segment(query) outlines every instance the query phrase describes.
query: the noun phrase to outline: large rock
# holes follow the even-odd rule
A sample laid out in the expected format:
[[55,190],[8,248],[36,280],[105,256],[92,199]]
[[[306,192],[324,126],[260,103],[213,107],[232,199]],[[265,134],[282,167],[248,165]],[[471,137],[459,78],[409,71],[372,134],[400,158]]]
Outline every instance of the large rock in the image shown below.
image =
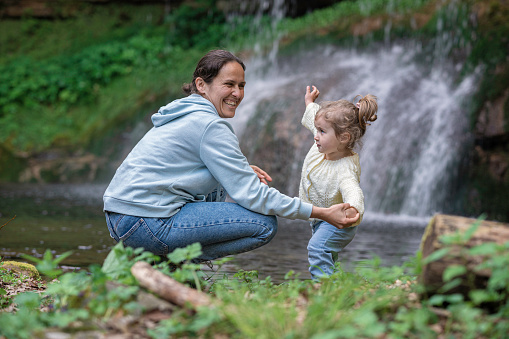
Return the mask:
[[[481,244],[488,243],[493,243],[502,244],[509,241],[509,224],[490,221],[479,221],[475,219],[457,216],[445,215],[438,214],[434,216],[428,225],[422,238],[421,246],[422,256],[424,261],[432,254],[449,246],[449,250],[447,254],[437,260],[424,264],[420,278],[421,282],[426,286],[427,292],[432,294],[440,290],[447,282],[443,280],[444,271],[449,267],[453,265],[464,266],[466,270],[465,274],[460,275],[461,283],[453,289],[445,292],[460,292],[465,293],[474,288],[484,288],[487,281],[491,275],[490,270],[478,270],[478,265],[483,262],[484,257],[480,255],[473,256],[468,253],[469,249]],[[458,241],[457,243],[448,245],[444,242],[442,237],[454,235],[458,234],[465,238],[465,243]],[[471,231],[471,227],[477,222],[480,223],[474,233],[468,236],[467,232]]]

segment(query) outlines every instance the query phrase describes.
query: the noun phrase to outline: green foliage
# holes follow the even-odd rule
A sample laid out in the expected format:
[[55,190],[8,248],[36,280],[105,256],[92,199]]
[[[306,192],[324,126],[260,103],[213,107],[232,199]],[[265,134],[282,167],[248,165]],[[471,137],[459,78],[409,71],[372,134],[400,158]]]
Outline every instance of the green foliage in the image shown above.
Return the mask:
[[[445,306],[452,316],[451,332],[457,331],[463,333],[465,337],[474,338],[481,336],[498,337],[504,333],[509,333],[509,322],[507,317],[509,313],[509,270],[509,241],[503,244],[491,243],[483,243],[469,248],[467,244],[477,230],[484,216],[482,216],[464,232],[459,231],[449,235],[442,236],[439,240],[444,244],[443,248],[435,253],[441,252],[437,255],[430,255],[424,261],[428,263],[438,260],[446,256],[457,259],[465,264],[455,264],[449,266],[444,270],[443,277],[444,284],[438,292],[448,294],[434,294],[426,303],[431,306]],[[476,288],[472,283],[474,272],[486,271],[490,272],[485,288]],[[469,258],[474,256],[481,259],[481,263],[474,267],[471,273],[466,266]],[[471,285],[467,294],[450,293],[450,291],[461,285]]]
[[[15,286],[20,283],[20,277],[11,273],[6,269],[2,267],[0,267],[0,286],[8,285],[12,285]],[[4,288],[0,287],[0,309],[8,306],[11,304],[12,300],[7,294],[7,292]]]
[[147,330],[147,334],[152,338],[157,338],[164,339],[174,337],[197,337],[201,335],[203,337],[213,337],[214,332],[210,329],[223,319],[216,309],[210,308],[200,308],[192,317],[189,313],[182,310],[176,312],[173,317],[161,321],[156,328]]
[[[59,134],[57,129],[50,131],[49,135],[41,134],[37,140],[32,140],[22,132],[26,125],[19,120],[18,116],[22,111],[31,112],[22,119],[42,120],[60,118],[60,123],[56,125],[61,128],[72,128],[76,121],[84,118],[69,116],[68,111],[73,105],[90,103],[96,100],[102,87],[107,86],[115,79],[128,75],[136,69],[143,69],[148,72],[168,66],[163,37],[147,37],[140,35],[123,42],[111,42],[105,45],[93,46],[73,56],[64,56],[42,61],[36,61],[25,58],[21,58],[6,65],[0,65],[0,126],[3,132],[0,136],[0,141],[17,150],[29,150],[47,146]],[[52,112],[48,112],[43,109],[52,106]],[[50,113],[50,116],[39,116],[45,112]]]
[[150,262],[159,261],[160,257],[145,251],[141,248],[134,249],[130,247],[124,247],[123,243],[119,242],[114,246],[105,259],[102,268],[102,272],[110,279],[119,283],[132,285],[137,283],[131,272],[131,268],[135,262],[140,261]]
[[[88,322],[94,319],[101,319],[105,321],[120,311],[130,314],[141,310],[141,306],[136,301],[136,297],[140,289],[136,280],[132,275],[130,270],[136,261],[159,262],[156,267],[167,267],[171,263],[171,259],[165,262],[160,262],[160,257],[145,251],[124,246],[119,242],[109,253],[102,267],[93,264],[88,271],[63,273],[56,265],[71,253],[68,252],[54,259],[49,249],[41,259],[26,255],[25,257],[38,263],[37,268],[44,274],[56,279],[49,284],[42,296],[34,293],[21,293],[12,301],[18,306],[15,314],[0,313],[0,334],[10,338],[32,338],[36,331],[49,327],[65,328],[76,321]],[[204,284],[204,280],[199,281],[199,265],[187,263],[201,254],[201,246],[197,243],[167,255],[180,264],[179,270],[189,273],[167,272],[176,277],[184,277],[180,280],[191,280],[199,286]],[[3,296],[5,291],[0,291],[0,305],[3,309],[10,304],[10,300],[4,300]],[[13,284],[0,269],[0,276],[6,283]],[[50,311],[42,312],[36,310],[45,304]],[[30,319],[30,325],[23,324]]]
[[62,272],[62,270],[58,268],[59,263],[64,260],[72,254],[72,251],[66,252],[55,258],[53,258],[53,253],[52,255],[51,250],[47,249],[44,254],[42,259],[37,258],[26,254],[22,254],[21,256],[26,259],[32,261],[37,264],[36,267],[39,272],[48,277],[52,279],[58,277]]
[[360,0],[356,1],[342,1],[324,9],[315,11],[305,16],[295,19],[285,19],[281,24],[282,29],[289,33],[305,31],[316,34],[317,29],[324,28],[336,30],[339,29],[344,30],[349,34],[350,25],[366,17],[377,15],[381,15],[398,16],[418,10],[431,0],[420,0],[416,1],[408,0],[399,0],[387,2],[386,0]]
[[164,40],[160,37],[153,38],[139,35],[131,38],[124,42],[111,42],[104,45],[92,46],[75,55],[69,56],[62,56],[47,60],[37,61],[22,58],[0,67],[0,110],[5,114],[11,113],[22,107],[37,109],[39,105],[48,105],[57,102],[68,106],[84,100],[90,100],[92,96],[100,87],[108,84],[116,77],[128,74],[135,68],[149,68],[164,63]]
[[166,19],[171,27],[171,45],[179,46],[186,49],[195,47],[202,48],[207,48],[211,46],[219,46],[227,30],[225,14],[216,7],[216,0],[198,0],[191,4],[185,3],[169,13]]
[[[418,294],[424,289],[416,281],[414,274],[420,270],[420,254],[400,267],[383,267],[378,258],[363,262],[352,272],[347,272],[337,265],[333,274],[317,282],[299,279],[290,271],[283,283],[274,284],[269,277],[259,281],[258,272],[241,270],[232,276],[225,276],[214,281],[208,290],[218,302],[212,308],[199,308],[195,314],[183,309],[174,311],[170,318],[161,321],[146,332],[151,338],[206,337],[221,335],[228,338],[377,338],[384,336],[395,338],[435,338],[439,334],[448,337],[503,337],[509,329],[508,285],[509,244],[484,244],[470,248],[464,246],[479,227],[479,221],[467,230],[441,239],[449,251],[435,258],[456,253],[458,246],[463,247],[462,255],[478,255],[485,259],[477,269],[488,269],[493,271],[485,289],[472,289],[467,296],[460,294],[436,294],[426,300],[418,300]],[[140,288],[130,272],[132,265],[141,260],[151,262],[156,269],[197,288],[202,288],[207,283],[194,260],[202,253],[198,243],[176,251],[163,258],[141,250],[124,247],[120,242],[111,250],[102,267],[93,264],[88,271],[65,273],[49,285],[42,297],[32,293],[18,295],[14,301],[17,306],[16,313],[0,313],[0,335],[11,338],[29,338],[48,327],[68,329],[79,323],[97,326],[120,312],[125,315],[144,312],[136,300]],[[464,274],[465,268],[459,264],[447,268],[444,278],[446,284],[454,281]],[[445,319],[436,312],[439,307],[447,315]],[[37,311],[43,304],[49,309],[45,312]],[[51,257],[45,261],[54,262]]]
[[14,302],[18,307],[18,311],[15,313],[0,313],[0,334],[8,338],[14,338],[29,339],[33,338],[33,333],[44,328],[45,324],[39,320],[41,315],[37,311],[37,309],[40,305],[40,296],[32,292],[26,292],[16,296]]
[[154,267],[159,268],[163,272],[170,276],[177,281],[182,283],[186,283],[194,286],[197,290],[201,290],[203,285],[205,284],[205,275],[200,271],[201,265],[193,262],[193,259],[198,258],[202,253],[200,243],[196,243],[183,248],[178,248],[171,253],[167,255],[168,261],[159,264]]

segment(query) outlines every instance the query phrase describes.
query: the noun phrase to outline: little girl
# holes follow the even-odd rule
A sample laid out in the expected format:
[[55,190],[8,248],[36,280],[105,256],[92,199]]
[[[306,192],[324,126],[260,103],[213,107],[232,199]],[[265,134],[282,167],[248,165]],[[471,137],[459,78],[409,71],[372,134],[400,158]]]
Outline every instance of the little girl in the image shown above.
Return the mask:
[[354,217],[359,213],[360,217],[351,227],[339,229],[324,221],[317,219],[311,219],[312,235],[308,245],[308,258],[310,266],[309,270],[314,280],[324,275],[331,275],[339,252],[352,241],[364,213],[364,196],[359,184],[361,171],[359,159],[359,155],[353,151],[354,146],[363,136],[369,123],[375,121],[378,107],[376,97],[369,94],[362,98],[355,104],[346,100],[341,100],[330,102],[324,102],[319,105],[314,102],[319,95],[318,90],[314,85],[312,91],[307,85],[305,97],[306,109],[301,123],[315,134],[316,147],[312,146],[305,158],[302,171],[299,192],[300,199],[321,207],[329,207],[334,204],[349,203],[351,207],[346,211],[347,217]]

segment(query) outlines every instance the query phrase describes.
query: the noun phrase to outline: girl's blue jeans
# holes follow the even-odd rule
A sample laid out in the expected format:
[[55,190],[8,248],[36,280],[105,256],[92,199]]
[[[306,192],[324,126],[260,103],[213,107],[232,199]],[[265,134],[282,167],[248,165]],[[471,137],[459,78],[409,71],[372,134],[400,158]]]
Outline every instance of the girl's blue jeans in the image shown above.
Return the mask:
[[209,260],[253,250],[270,242],[277,232],[277,220],[275,216],[267,216],[250,211],[235,203],[229,202],[193,202],[185,204],[178,213],[168,218],[154,218],[138,217],[110,212],[106,212],[106,220],[111,237],[118,242],[122,241],[125,246],[136,248],[142,247],[146,250],[158,255],[164,255],[170,253],[177,248],[181,248],[197,242],[201,244],[203,253],[198,259],[202,261]]
[[312,230],[312,236],[308,244],[308,259],[310,266],[309,271],[313,279],[315,280],[324,275],[331,275],[334,270],[334,265],[338,258],[338,253],[351,242],[355,235],[357,230],[357,226],[339,229],[324,221],[316,221],[311,224]]

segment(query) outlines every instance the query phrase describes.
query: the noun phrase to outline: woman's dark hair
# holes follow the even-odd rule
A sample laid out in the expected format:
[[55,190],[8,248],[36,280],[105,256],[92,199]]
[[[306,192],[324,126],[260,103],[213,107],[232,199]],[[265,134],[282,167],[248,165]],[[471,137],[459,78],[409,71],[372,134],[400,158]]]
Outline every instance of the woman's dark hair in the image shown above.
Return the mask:
[[200,59],[193,74],[193,79],[191,83],[184,84],[181,89],[187,94],[198,93],[196,86],[196,79],[199,77],[203,79],[209,85],[217,75],[223,66],[229,62],[234,61],[240,64],[245,71],[246,68],[242,60],[231,53],[225,50],[212,50]]

